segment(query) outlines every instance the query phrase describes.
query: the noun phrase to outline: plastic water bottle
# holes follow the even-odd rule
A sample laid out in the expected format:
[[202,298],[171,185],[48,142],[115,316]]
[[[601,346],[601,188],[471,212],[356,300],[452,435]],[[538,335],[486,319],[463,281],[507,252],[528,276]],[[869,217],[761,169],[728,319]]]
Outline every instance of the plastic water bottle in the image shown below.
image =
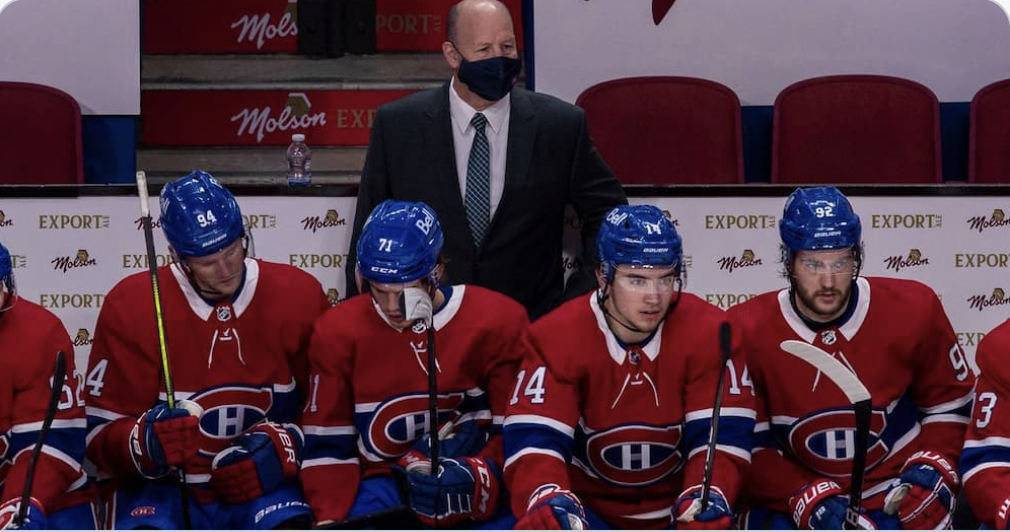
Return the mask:
[[287,179],[289,186],[305,186],[311,184],[311,151],[305,143],[305,134],[296,133],[292,135],[292,141],[287,150],[286,154],[288,162],[288,166]]

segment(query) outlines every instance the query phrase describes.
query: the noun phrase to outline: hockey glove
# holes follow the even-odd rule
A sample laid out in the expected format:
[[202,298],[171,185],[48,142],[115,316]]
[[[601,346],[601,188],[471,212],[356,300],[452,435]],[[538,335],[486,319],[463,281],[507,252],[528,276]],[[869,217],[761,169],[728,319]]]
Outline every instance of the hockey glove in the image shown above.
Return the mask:
[[20,508],[21,498],[17,497],[4,503],[0,508],[0,530],[16,529],[27,530],[37,530],[46,529],[46,520],[45,515],[38,500],[31,498],[24,522],[20,526],[16,526],[15,520]]
[[558,485],[548,484],[538,489],[531,497],[531,501],[528,506],[526,515],[515,525],[514,529],[537,530],[583,530],[589,528],[581,502],[571,491],[562,489]]
[[[450,421],[442,424],[439,430],[439,453],[441,458],[459,458],[476,456],[486,446],[488,439],[488,433],[475,421],[470,421],[456,426]],[[412,450],[426,458],[430,458],[430,441],[427,434],[418,439]]]
[[400,465],[405,468],[409,502],[412,509],[422,523],[431,526],[453,526],[469,519],[476,521],[485,521],[495,513],[500,493],[500,472],[495,464],[480,458],[441,459],[438,478],[430,474],[430,460],[409,462],[409,458],[401,459]]
[[945,458],[937,453],[921,451],[911,456],[904,465],[899,478],[885,500],[885,511],[890,514],[897,514],[905,529],[946,529],[951,523],[956,502],[955,497],[960,484],[958,475]]
[[[789,502],[793,520],[798,529],[825,530],[837,530],[844,529],[848,498],[845,493],[836,482],[825,479],[819,479],[809,483],[799,492],[792,497]],[[866,516],[861,509],[860,522],[860,529],[877,529],[875,523]]]
[[701,504],[702,486],[698,485],[687,489],[679,497],[676,504],[676,529],[699,529],[703,530],[724,529],[730,529],[732,524],[732,513],[726,500],[719,489],[714,487],[709,491],[709,504],[705,511],[701,511]]
[[152,479],[162,477],[169,473],[170,467],[183,465],[197,454],[199,442],[199,419],[184,408],[169,409],[166,404],[159,404],[139,417],[130,434],[130,447],[135,467],[142,476]]
[[300,465],[300,458],[305,438],[294,424],[281,424],[263,421],[233,441],[233,445],[219,452],[213,460],[210,487],[219,497],[230,503],[237,504],[246,502],[272,491],[286,479],[296,479]]

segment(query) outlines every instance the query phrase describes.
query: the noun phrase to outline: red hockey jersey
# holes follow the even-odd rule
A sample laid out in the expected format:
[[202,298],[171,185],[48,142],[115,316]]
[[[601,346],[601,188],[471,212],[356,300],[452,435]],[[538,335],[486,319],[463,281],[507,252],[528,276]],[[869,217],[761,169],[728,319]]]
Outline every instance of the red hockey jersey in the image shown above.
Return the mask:
[[790,496],[814,479],[828,477],[846,488],[851,474],[855,427],[853,409],[841,390],[815,369],[780,349],[783,340],[803,340],[833,355],[856,374],[872,395],[873,408],[864,485],[864,506],[869,510],[880,509],[890,481],[898,475],[907,458],[916,451],[925,450],[939,453],[955,464],[960,453],[972,400],[973,375],[938,298],[928,286],[915,281],[885,278],[859,278],[854,285],[855,309],[844,325],[814,332],[802,320],[793,307],[789,289],[763,294],[728,310],[735,329],[741,336],[754,386],[758,391],[758,420],[748,494],[754,504],[786,512]]
[[[204,408],[200,421],[202,439],[196,460],[185,467],[187,482],[201,501],[213,497],[206,491],[212,458],[234,438],[264,418],[278,422],[296,422],[306,387],[308,343],[313,322],[330,306],[319,282],[308,273],[287,265],[246,259],[245,279],[234,300],[210,304],[199,296],[177,264],[158,268],[167,347],[176,400],[194,400]],[[128,444],[130,431],[139,415],[167,398],[161,374],[159,343],[149,273],[141,272],[123,279],[106,297],[99,316],[89,362],[87,408],[89,434],[88,456],[98,467],[100,477],[137,477]]]
[[[318,521],[344,519],[352,506],[360,478],[387,473],[391,465],[428,432],[427,332],[423,326],[401,331],[391,326],[368,294],[349,299],[324,315],[316,324],[311,345],[311,393],[302,417],[307,446],[301,476],[305,493]],[[517,365],[530,348],[527,313],[520,304],[500,294],[477,286],[455,285],[448,300],[434,315],[440,421],[454,420],[456,425],[475,420],[491,426],[492,439],[480,454],[502,465],[500,429]]]
[[0,393],[0,479],[4,502],[21,496],[32,451],[39,435],[50,399],[53,374],[57,352],[63,351],[66,362],[66,378],[56,413],[36,467],[31,496],[40,502],[47,513],[88,501],[90,492],[67,493],[84,485],[87,479],[82,469],[86,425],[78,373],[75,369],[72,343],[61,321],[52,312],[20,297],[10,309],[0,314]]
[[972,420],[968,429],[959,468],[964,486],[964,492],[977,518],[990,529],[1001,529],[998,519],[1005,523],[1010,509],[1010,454],[1010,408],[1006,404],[1010,399],[1010,367],[1007,363],[1007,353],[1010,348],[1010,321],[1006,321],[995,328],[983,338],[976,351],[976,362],[981,372],[977,381]]
[[[517,379],[505,423],[506,479],[511,492],[513,512],[519,518],[526,514],[530,497],[540,487],[550,483],[573,491],[584,503],[612,526],[623,528],[668,528],[675,499],[684,489],[701,484],[721,363],[718,330],[725,317],[724,312],[691,294],[683,294],[653,337],[643,345],[622,347],[609,328],[594,294],[570,301],[536,322],[532,327],[536,352],[526,358]],[[746,362],[733,356],[725,381],[712,485],[733,504],[750,456],[755,415],[753,389],[743,387]]]

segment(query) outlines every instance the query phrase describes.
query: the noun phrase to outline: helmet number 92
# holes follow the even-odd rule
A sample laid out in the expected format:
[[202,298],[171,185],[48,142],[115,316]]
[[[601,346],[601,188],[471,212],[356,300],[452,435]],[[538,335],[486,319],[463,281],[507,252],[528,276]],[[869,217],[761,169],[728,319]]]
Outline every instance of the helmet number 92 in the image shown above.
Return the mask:
[[814,211],[817,218],[829,217],[833,216],[833,206],[827,205],[828,206],[823,206],[815,208]]
[[205,213],[197,213],[196,218],[198,223],[201,228],[205,228],[209,225],[216,223],[217,221],[212,211],[209,210]]

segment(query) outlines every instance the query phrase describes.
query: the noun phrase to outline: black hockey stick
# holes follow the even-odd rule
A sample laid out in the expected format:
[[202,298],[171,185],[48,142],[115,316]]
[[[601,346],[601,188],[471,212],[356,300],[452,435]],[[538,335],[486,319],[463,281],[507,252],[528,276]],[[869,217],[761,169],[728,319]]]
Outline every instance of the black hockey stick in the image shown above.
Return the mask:
[[855,374],[828,353],[808,343],[794,340],[786,340],[779,345],[781,349],[811,364],[839,387],[853,406],[856,425],[855,446],[849,498],[845,519],[845,528],[851,530],[860,529],[860,507],[861,503],[872,405],[871,395]]
[[416,325],[425,324],[427,331],[427,361],[429,412],[428,428],[430,453],[432,468],[431,472],[432,476],[438,476],[439,452],[439,435],[437,381],[437,364],[435,342],[435,330],[433,320],[433,302],[427,291],[416,287],[407,287],[401,294],[399,300],[400,311],[405,320],[413,320]]
[[718,428],[721,415],[721,407],[727,362],[731,355],[731,325],[727,322],[721,322],[718,332],[721,355],[721,362],[718,382],[711,421],[711,430],[703,476],[703,481],[701,499],[701,513],[708,509],[713,472],[714,458],[717,444]]
[[369,514],[321,525],[313,527],[317,530],[340,530],[373,529],[389,530],[400,529],[410,529],[417,528],[418,524],[414,513],[408,505],[400,505],[394,507],[374,512]]
[[[33,484],[35,471],[44,443],[49,432],[57,411],[66,375],[66,366],[65,355],[63,351],[59,351],[56,355],[55,367],[53,373],[50,398],[40,432],[30,457],[19,508],[14,523],[18,529],[23,526],[27,517]],[[70,401],[75,400],[71,393]]]
[[[174,409],[176,405],[173,382],[170,369],[169,356],[167,349],[162,306],[161,305],[160,286],[157,268],[157,256],[155,251],[151,216],[149,208],[148,191],[145,171],[137,171],[136,176],[136,181],[141,208],[141,215],[150,275],[159,343],[160,355],[162,366],[161,371],[166,390],[166,401],[169,409]],[[189,511],[185,473],[183,468],[178,468],[178,474],[184,526],[188,529],[193,529]]]

